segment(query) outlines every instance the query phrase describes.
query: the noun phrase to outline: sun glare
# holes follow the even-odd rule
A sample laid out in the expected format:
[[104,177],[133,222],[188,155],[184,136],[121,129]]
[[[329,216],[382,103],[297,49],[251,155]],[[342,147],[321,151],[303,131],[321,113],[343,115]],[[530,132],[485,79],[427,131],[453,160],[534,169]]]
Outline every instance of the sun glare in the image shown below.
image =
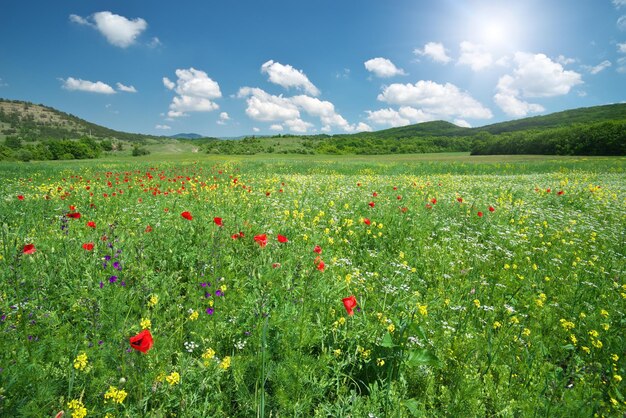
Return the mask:
[[521,10],[493,8],[471,9],[466,28],[467,33],[463,35],[466,40],[499,49],[507,49],[517,47],[522,38],[521,27],[521,22],[523,18]]

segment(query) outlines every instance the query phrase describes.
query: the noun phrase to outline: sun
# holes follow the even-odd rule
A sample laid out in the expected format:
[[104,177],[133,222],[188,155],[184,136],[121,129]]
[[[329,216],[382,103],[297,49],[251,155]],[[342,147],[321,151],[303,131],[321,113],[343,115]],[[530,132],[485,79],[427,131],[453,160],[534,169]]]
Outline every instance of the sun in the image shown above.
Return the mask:
[[501,22],[488,22],[482,27],[481,34],[482,42],[486,44],[499,44],[505,42],[508,36],[507,28],[505,24]]

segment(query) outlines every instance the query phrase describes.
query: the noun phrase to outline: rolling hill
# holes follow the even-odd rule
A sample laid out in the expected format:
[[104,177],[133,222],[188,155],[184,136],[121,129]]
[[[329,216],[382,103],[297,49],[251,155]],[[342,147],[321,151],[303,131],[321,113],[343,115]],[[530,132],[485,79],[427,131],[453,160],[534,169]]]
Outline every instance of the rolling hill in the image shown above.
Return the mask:
[[[474,153],[550,153],[602,155],[603,151],[611,155],[625,155],[626,140],[621,132],[626,130],[626,103],[575,109],[472,128],[461,127],[445,121],[434,121],[376,131],[352,134],[251,136],[225,140],[204,137],[193,133],[183,133],[168,137],[121,132],[97,125],[47,106],[20,101],[0,99],[0,137],[16,137],[27,142],[42,140],[90,138],[95,140],[114,139],[136,143],[172,141],[189,142],[209,153],[228,154],[280,153],[323,154],[372,154],[470,151]],[[605,137],[609,146],[604,148]]]

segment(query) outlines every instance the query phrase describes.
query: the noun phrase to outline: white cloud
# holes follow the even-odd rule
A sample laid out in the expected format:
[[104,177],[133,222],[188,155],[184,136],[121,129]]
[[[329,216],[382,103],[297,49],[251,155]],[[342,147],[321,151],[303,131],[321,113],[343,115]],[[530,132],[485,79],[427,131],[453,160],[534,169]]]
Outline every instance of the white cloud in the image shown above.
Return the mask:
[[626,53],[626,43],[619,43],[618,45],[617,43],[618,51],[618,52],[622,53]]
[[[330,131],[332,127],[339,128],[347,132],[353,132],[358,129],[358,125],[349,124],[347,120],[335,111],[334,105],[330,102],[305,95],[299,95],[291,97],[276,96],[270,94],[259,88],[241,87],[237,95],[238,98],[245,98],[247,103],[246,114],[251,118],[257,121],[268,122],[279,122],[295,132],[302,133],[314,126],[308,122],[303,121],[301,117],[301,111],[311,116],[319,118],[324,131]],[[278,127],[279,123],[272,126]]]
[[472,127],[471,124],[466,121],[462,119],[456,119],[452,122],[456,125],[460,127],[470,128]]
[[626,30],[626,15],[623,15],[619,17],[616,23],[618,28],[619,29],[623,31]]
[[162,45],[162,44],[159,38],[157,37],[153,37],[148,44],[147,44],[149,48],[156,48]]
[[623,6],[626,6],[626,0],[613,0],[613,4],[614,4],[616,8],[619,8]]
[[164,85],[167,89],[172,90],[176,87],[176,83],[172,82],[169,78],[165,77],[164,76],[162,80]]
[[466,41],[460,43],[461,54],[458,60],[458,64],[467,65],[471,67],[473,71],[478,71],[490,67],[493,62],[493,56],[486,49],[484,45],[476,44]]
[[297,119],[300,117],[300,113],[296,106],[288,99],[281,96],[277,96],[271,95],[263,90],[258,88],[242,87],[238,93],[238,98],[246,98],[247,103],[246,114],[251,118],[258,121],[264,121],[268,122],[277,121],[283,121]]
[[123,84],[118,82],[117,84],[116,82],[116,86],[119,91],[131,93],[137,93],[137,91],[135,87],[131,85],[132,86],[127,86]]
[[356,127],[355,132],[371,132],[373,129],[367,124],[363,122],[359,122],[357,126]]
[[87,20],[82,17],[75,14],[70,14],[69,19],[71,22],[76,23],[82,25],[88,25],[86,26],[92,25]]
[[293,132],[300,133],[305,133],[309,130],[308,129],[313,127],[313,125],[300,119],[291,119],[293,120],[289,120],[285,121],[285,125]]
[[556,62],[557,62],[564,66],[567,65],[572,64],[576,62],[576,60],[571,58],[566,57],[563,55],[559,55],[556,60]]
[[488,119],[493,116],[491,111],[473,98],[466,92],[461,91],[458,87],[451,83],[441,84],[431,81],[421,80],[414,84],[392,84],[384,88],[383,92],[378,96],[378,100],[397,105],[419,107],[423,109],[424,114],[432,115],[442,118],[449,118],[454,116],[463,118],[482,119]]
[[115,90],[109,85],[100,81],[94,82],[80,79],[76,79],[72,77],[69,77],[65,80],[61,79],[63,83],[62,87],[67,90],[74,91],[80,91],[103,94],[115,94]]
[[432,115],[427,114],[423,110],[414,108],[409,106],[403,106],[396,110],[391,108],[381,109],[374,111],[366,111],[368,115],[367,119],[376,124],[381,125],[388,125],[391,127],[396,127],[435,120],[437,118]]
[[340,114],[336,113],[334,106],[331,102],[322,100],[304,95],[300,95],[290,98],[291,102],[298,106],[311,116],[319,117],[322,124],[326,127],[325,131],[330,131],[330,127],[337,127],[342,129],[347,132],[352,132],[357,128],[354,126],[349,124]]
[[160,125],[162,124],[157,124],[155,127],[155,129],[164,130],[169,130],[172,128],[168,125],[164,125],[166,124]]
[[612,64],[609,60],[605,60],[599,64],[595,66],[583,66],[590,74],[595,75],[599,73],[612,65]]
[[386,78],[401,75],[406,75],[403,69],[397,68],[389,59],[378,57],[379,58],[374,58],[364,62],[364,65],[367,70],[374,73],[377,77]]
[[417,55],[430,57],[433,61],[446,64],[452,60],[447,54],[443,44],[435,42],[429,42],[421,49],[416,49],[412,52]]
[[626,57],[622,57],[617,60],[618,66],[617,71],[620,73],[626,73]]
[[221,125],[225,125],[228,120],[230,120],[230,118],[227,112],[221,112],[218,119],[217,124]]
[[277,131],[281,131],[283,130],[283,126],[279,124],[273,124],[270,126],[270,130]]
[[257,133],[261,131],[260,130],[258,127],[253,127],[253,131]]
[[141,33],[147,29],[147,22],[141,18],[130,20],[125,17],[106,11],[95,13],[87,18],[72,14],[69,17],[71,22],[92,27],[99,31],[107,40],[111,44],[118,47],[125,48],[133,44]]
[[497,87],[497,92],[494,96],[494,100],[496,103],[507,115],[517,117],[523,117],[530,113],[541,112],[545,110],[541,105],[529,103],[519,99],[520,91],[513,86],[515,79],[509,75],[505,75],[499,79]]
[[290,65],[284,65],[280,63],[270,60],[261,65],[261,72],[269,75],[269,81],[275,84],[277,84],[287,89],[292,87],[303,90],[308,93],[314,96],[318,96],[320,92],[318,88],[310,82],[306,75],[300,70],[295,69]]
[[533,54],[517,52],[514,58],[516,65],[510,80],[505,82],[507,90],[518,90],[525,97],[550,97],[568,94],[572,87],[583,83],[580,73],[564,69],[562,65],[553,61],[544,54]]
[[170,90],[173,90],[179,95],[174,97],[169,107],[168,117],[172,118],[186,116],[186,112],[209,112],[220,108],[213,100],[222,97],[218,83],[213,80],[203,71],[190,68],[189,69],[176,69],[177,82],[175,83],[166,77],[162,79],[164,86]]

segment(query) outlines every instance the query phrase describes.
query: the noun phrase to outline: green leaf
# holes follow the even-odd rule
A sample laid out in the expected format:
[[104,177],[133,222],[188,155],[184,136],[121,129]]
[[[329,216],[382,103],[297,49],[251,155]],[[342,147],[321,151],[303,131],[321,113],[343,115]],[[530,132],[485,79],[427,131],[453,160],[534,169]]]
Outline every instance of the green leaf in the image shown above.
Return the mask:
[[434,366],[439,366],[439,360],[436,355],[432,352],[426,349],[415,349],[413,350],[409,350],[406,359],[407,364],[413,366],[429,365]]
[[561,348],[565,350],[570,350],[570,351],[575,349],[575,346],[571,344],[568,344],[561,347]]
[[381,342],[380,346],[388,348],[392,348],[396,346],[393,341],[392,337],[390,333],[386,333]]
[[420,410],[419,408],[420,404],[414,399],[408,399],[404,401],[403,400],[403,405],[408,409],[412,416],[419,416],[420,414]]

